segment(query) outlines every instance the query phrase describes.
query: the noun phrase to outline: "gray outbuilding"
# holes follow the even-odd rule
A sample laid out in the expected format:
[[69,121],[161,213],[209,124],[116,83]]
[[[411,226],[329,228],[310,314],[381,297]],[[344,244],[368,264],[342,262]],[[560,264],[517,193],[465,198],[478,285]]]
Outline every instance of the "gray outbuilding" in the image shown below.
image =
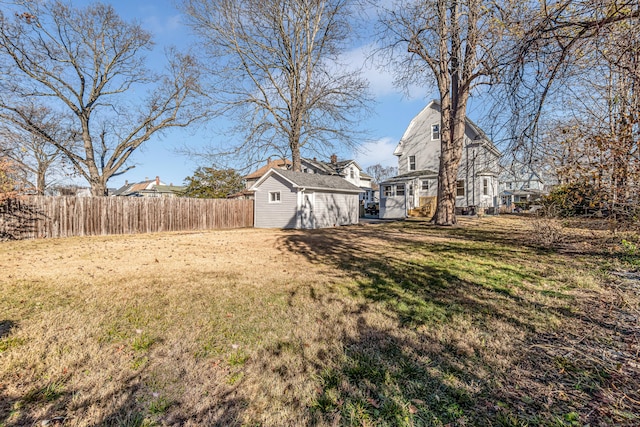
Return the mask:
[[331,227],[335,226],[357,224],[359,217],[359,193],[363,190],[338,176],[320,175],[276,169],[271,169],[250,188],[255,192],[254,224],[256,228],[303,228],[307,229]]

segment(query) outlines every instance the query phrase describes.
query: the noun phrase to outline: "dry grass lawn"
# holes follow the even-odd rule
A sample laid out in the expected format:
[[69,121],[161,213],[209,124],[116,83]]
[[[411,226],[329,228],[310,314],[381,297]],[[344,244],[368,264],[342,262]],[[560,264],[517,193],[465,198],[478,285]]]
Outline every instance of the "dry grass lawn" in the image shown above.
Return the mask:
[[0,426],[146,426],[181,425],[296,426],[300,425],[425,426],[579,426],[640,425],[640,281],[632,273],[620,278],[610,272],[633,272],[637,265],[637,238],[511,217],[464,219],[459,227],[443,229],[419,221],[310,231],[242,230],[0,242]]

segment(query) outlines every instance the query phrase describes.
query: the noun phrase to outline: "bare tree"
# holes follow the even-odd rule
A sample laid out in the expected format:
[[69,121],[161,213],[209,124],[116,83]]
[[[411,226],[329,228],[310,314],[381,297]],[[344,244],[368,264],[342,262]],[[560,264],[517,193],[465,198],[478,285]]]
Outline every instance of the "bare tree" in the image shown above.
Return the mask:
[[366,167],[366,173],[372,177],[374,183],[379,184],[385,180],[391,177],[396,175],[398,171],[398,168],[394,166],[390,166],[386,167],[380,164],[377,164]]
[[508,24],[518,22],[518,16],[525,14],[525,6],[515,7],[517,2],[502,1],[496,2],[484,2],[477,0],[398,0],[380,11],[381,33],[381,54],[396,73],[398,82],[403,85],[416,84],[430,85],[434,80],[440,96],[442,121],[441,130],[441,147],[438,184],[437,208],[433,220],[438,225],[451,225],[456,223],[455,210],[457,175],[463,151],[468,98],[477,85],[490,82],[499,69],[501,55],[505,50],[505,40],[517,34],[516,26]]
[[[0,81],[0,119],[29,132],[59,149],[74,167],[90,184],[94,196],[106,196],[107,180],[132,168],[126,163],[132,153],[155,134],[171,127],[185,127],[204,114],[198,102],[198,66],[191,56],[170,52],[167,75],[157,75],[145,67],[144,53],[152,48],[151,36],[137,24],[123,21],[110,6],[98,2],[80,10],[62,2],[46,0],[42,2],[22,1],[15,16],[0,15],[0,71],[5,78]],[[22,104],[24,99],[64,116],[70,113],[71,121],[61,120],[60,125],[67,131],[54,132],[33,120]],[[66,135],[70,129],[78,132],[80,149],[72,150],[60,135]]]
[[367,110],[367,84],[354,69],[347,69],[340,64],[339,56],[353,35],[349,24],[350,0],[183,0],[183,7],[195,31],[204,41],[203,45],[210,57],[210,74],[217,101],[237,126],[237,130],[244,136],[243,141],[226,152],[245,154],[251,160],[261,160],[272,155],[292,155],[293,170],[299,171],[301,167],[301,148],[320,151],[324,148],[332,149],[334,143],[352,144],[357,133],[357,115]]
[[[41,195],[45,194],[45,190],[54,182],[51,177],[55,175],[59,178],[69,175],[70,166],[59,148],[33,133],[5,122],[0,127],[0,136],[3,140],[5,145],[5,156],[13,161],[23,189],[30,189]],[[38,128],[43,130],[54,139],[72,151],[79,135],[70,129],[60,126],[60,122],[66,122],[63,118],[47,109],[47,108],[24,105],[21,109]]]
[[[593,58],[589,53],[606,30],[620,23],[629,22],[640,17],[640,3],[636,0],[560,0],[548,1],[539,1],[539,8],[526,19],[520,22],[519,35],[509,57],[501,71],[503,85],[497,88],[501,91],[499,105],[510,108],[509,119],[511,123],[513,148],[526,150],[531,157],[539,147],[535,145],[538,140],[539,124],[548,105],[558,100],[563,88],[572,87],[585,73],[585,68],[581,65],[586,58]],[[598,62],[593,62],[589,66],[597,66]]]
[[638,191],[640,187],[640,29],[639,18],[630,18],[622,22],[610,24],[600,30],[598,35],[584,41],[585,54],[574,59],[572,66],[582,71],[573,80],[571,89],[564,91],[564,114],[556,119],[554,131],[546,134],[545,142],[555,149],[557,169],[561,182],[565,184],[585,183],[593,188],[601,202],[606,203],[608,209],[622,219],[631,217],[640,201]]

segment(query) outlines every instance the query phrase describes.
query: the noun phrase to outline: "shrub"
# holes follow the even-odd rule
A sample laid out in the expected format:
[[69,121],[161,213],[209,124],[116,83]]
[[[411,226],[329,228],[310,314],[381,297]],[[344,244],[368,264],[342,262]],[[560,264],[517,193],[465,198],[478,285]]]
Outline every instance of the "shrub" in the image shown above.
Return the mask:
[[571,217],[588,214],[602,209],[605,199],[602,194],[594,185],[584,182],[577,182],[557,187],[548,195],[541,200],[546,212],[549,216]]

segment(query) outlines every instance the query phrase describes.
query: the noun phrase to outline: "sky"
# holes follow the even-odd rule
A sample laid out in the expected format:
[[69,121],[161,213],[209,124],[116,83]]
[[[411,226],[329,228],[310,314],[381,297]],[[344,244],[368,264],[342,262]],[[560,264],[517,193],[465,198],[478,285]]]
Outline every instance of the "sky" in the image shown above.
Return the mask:
[[[343,151],[337,153],[340,159],[355,159],[362,168],[378,163],[384,166],[397,166],[397,159],[392,153],[410,122],[435,96],[434,88],[414,88],[410,97],[393,86],[393,79],[390,73],[369,66],[364,69],[364,76],[368,79],[371,92],[375,99],[372,115],[360,125],[367,131],[367,139],[361,140],[357,151]],[[214,145],[221,136],[203,127],[190,130],[178,129],[172,130],[161,136],[154,136],[132,155],[130,161],[135,167],[124,174],[113,178],[108,182],[108,187],[119,188],[127,181],[131,183],[159,177],[166,184],[181,185],[187,176],[192,175],[197,166],[206,166],[206,159],[182,155],[178,150],[185,145],[196,152],[203,147]],[[197,46],[198,41],[191,34],[173,0],[128,0],[107,0],[125,20],[137,20],[144,28],[152,33],[156,44],[154,52],[149,56],[150,64],[161,59],[165,48],[171,45],[176,46],[179,50]],[[344,55],[356,66],[365,63],[365,45],[355,47]],[[78,7],[86,6],[92,2],[83,0],[73,0],[73,4]],[[216,122],[208,123],[209,129],[216,127]],[[362,43],[371,43],[364,39]]]

